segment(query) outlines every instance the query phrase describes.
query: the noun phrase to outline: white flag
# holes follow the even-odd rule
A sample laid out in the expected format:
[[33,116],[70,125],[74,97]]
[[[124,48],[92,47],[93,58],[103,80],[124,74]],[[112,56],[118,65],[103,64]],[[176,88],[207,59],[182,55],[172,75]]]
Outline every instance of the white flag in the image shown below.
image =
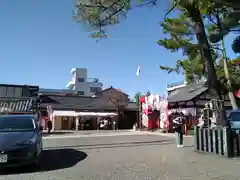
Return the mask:
[[140,65],[139,65],[137,70],[136,75],[139,76],[140,74]]

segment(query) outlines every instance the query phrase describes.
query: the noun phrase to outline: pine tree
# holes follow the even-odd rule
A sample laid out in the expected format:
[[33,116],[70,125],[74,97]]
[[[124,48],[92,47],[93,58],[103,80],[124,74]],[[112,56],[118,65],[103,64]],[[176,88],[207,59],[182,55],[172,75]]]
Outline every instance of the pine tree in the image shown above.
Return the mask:
[[[210,34],[210,38],[209,38],[212,43],[217,43],[221,41],[225,36],[232,32],[239,34],[240,32],[240,7],[237,8],[237,4],[235,8],[232,4],[233,7],[227,7],[226,5],[221,8],[215,9],[215,13],[218,13],[220,21],[221,21],[221,27],[219,27],[216,23],[215,27],[215,31],[214,31]],[[235,53],[240,53],[240,36],[238,35],[235,39],[232,44],[232,48]]]
[[107,38],[106,31],[106,27],[117,24],[121,22],[121,20],[125,19],[127,16],[128,11],[135,7],[140,7],[146,5],[156,5],[156,4],[158,0],[87,0],[89,1],[83,0],[76,0],[75,8],[73,12],[73,17],[76,22],[81,23],[87,25],[90,29],[92,33],[91,32],[91,37],[96,39],[100,39]]
[[[220,67],[216,67],[216,60],[219,54],[212,45],[209,40],[206,28],[212,29],[204,24],[206,18],[211,17],[211,13],[217,8],[230,8],[235,7],[240,3],[233,2],[233,0],[216,0],[212,1],[204,0],[172,0],[174,6],[172,9],[176,8],[182,12],[182,22],[188,23],[190,26],[189,30],[181,24],[179,19],[172,20],[173,22],[168,22],[168,24],[173,24],[179,27],[162,27],[165,28],[173,28],[171,33],[172,39],[159,40],[159,44],[169,49],[174,52],[181,49],[187,58],[184,60],[178,60],[174,68],[161,67],[162,69],[166,69],[170,72],[184,70],[183,72],[186,73],[186,77],[188,81],[193,81],[205,76],[208,78],[209,88],[211,88],[215,91],[217,96],[222,99],[221,85],[216,70]],[[106,26],[116,24],[121,22],[121,18],[126,16],[127,12],[135,5],[133,0],[105,0],[97,1],[89,0],[87,5],[85,0],[77,0],[76,9],[74,17],[76,21],[85,23],[93,28],[92,38],[106,38],[105,29]],[[140,4],[136,4],[139,6],[149,4],[156,5],[157,0],[141,0]],[[235,98],[230,97],[233,107],[236,108],[234,104]],[[227,6],[223,4],[227,2]],[[172,21],[169,18],[168,21]]]
[[[169,67],[159,66],[163,70],[167,70],[169,74],[170,72],[184,73],[185,75],[186,81],[189,83],[199,80],[205,75],[204,68],[205,70],[204,60],[202,57],[199,45],[196,42],[194,26],[190,18],[188,18],[185,13],[181,13],[178,18],[166,18],[164,22],[161,25],[162,31],[169,38],[165,38],[158,41],[158,45],[162,46],[172,52],[182,51],[183,55],[184,55],[185,59],[176,61],[176,67]],[[194,42],[195,39],[195,44]]]

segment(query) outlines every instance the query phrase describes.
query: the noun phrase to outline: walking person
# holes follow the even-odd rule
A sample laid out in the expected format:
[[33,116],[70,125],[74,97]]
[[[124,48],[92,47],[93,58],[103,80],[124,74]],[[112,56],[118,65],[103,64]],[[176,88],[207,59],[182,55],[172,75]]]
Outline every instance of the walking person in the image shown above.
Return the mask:
[[173,120],[174,129],[176,138],[177,147],[181,148],[182,146],[183,148],[183,129],[184,119],[182,118],[185,118],[181,115],[178,117],[177,117],[174,119]]
[[52,129],[52,121],[50,120],[49,119],[47,125],[48,131],[48,133],[49,135]]

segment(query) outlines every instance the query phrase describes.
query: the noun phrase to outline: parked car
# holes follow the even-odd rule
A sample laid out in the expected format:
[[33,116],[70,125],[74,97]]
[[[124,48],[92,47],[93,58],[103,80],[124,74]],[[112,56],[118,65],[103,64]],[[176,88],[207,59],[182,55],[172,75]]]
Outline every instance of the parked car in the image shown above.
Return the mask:
[[43,151],[42,134],[42,129],[39,125],[38,121],[38,117],[32,114],[25,115],[21,114],[19,115],[0,115],[0,167],[7,167],[27,165],[38,165],[40,159]]
[[232,129],[240,129],[240,109],[236,109],[238,110],[233,110],[229,112],[228,117],[229,122],[230,120],[230,125]]

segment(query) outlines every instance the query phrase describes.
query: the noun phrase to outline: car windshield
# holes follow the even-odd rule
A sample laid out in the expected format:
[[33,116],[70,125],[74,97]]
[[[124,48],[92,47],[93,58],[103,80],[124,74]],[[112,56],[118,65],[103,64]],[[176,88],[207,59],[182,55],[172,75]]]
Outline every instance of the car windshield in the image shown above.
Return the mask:
[[5,117],[0,117],[0,132],[5,131],[31,131],[35,129],[34,119],[31,117],[21,117],[7,116],[3,116]]
[[240,123],[240,112],[234,112],[236,113],[231,113],[231,121],[239,121]]

